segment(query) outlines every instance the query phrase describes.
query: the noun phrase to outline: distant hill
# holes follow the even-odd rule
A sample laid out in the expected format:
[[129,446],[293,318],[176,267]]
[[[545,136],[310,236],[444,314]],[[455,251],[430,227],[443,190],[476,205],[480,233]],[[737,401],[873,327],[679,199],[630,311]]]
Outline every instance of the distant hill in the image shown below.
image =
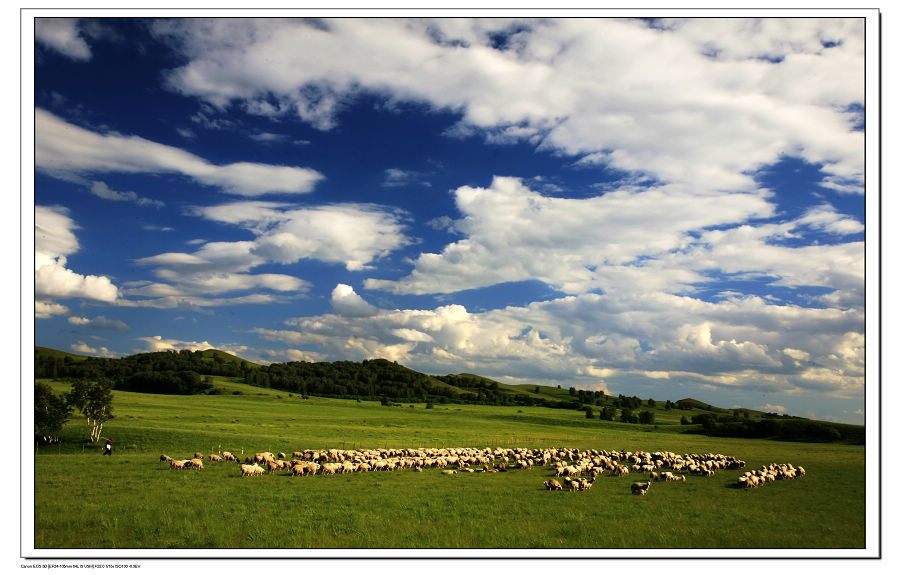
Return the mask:
[[92,356],[80,355],[45,347],[35,346],[35,357],[58,358],[63,359],[68,357],[70,361],[82,361]]
[[567,388],[556,385],[511,385],[474,374],[427,375],[385,359],[327,362],[294,362],[260,365],[220,350],[151,352],[116,359],[91,357],[35,346],[35,378],[109,378],[118,390],[165,394],[201,394],[222,393],[222,389],[214,385],[214,377],[230,378],[231,384],[273,389],[301,395],[363,400],[378,400],[387,405],[403,403],[457,403],[520,406],[537,406],[584,411],[586,418],[628,424],[681,425],[683,431],[721,436],[753,437],[805,441],[835,441],[864,442],[864,427],[813,421],[791,416],[742,408],[726,409],[692,398],[675,401],[657,401],[626,395],[610,396],[601,391]]
[[[120,358],[106,358],[78,355],[49,348],[35,346],[35,376],[53,378],[107,378],[113,380],[120,389],[134,388],[137,374],[163,373],[167,377],[173,374],[193,373],[198,376],[205,375],[214,375],[230,377],[244,377],[245,373],[259,368],[259,365],[219,350],[191,351],[187,350],[143,353]],[[154,379],[147,376],[143,375],[144,379]]]

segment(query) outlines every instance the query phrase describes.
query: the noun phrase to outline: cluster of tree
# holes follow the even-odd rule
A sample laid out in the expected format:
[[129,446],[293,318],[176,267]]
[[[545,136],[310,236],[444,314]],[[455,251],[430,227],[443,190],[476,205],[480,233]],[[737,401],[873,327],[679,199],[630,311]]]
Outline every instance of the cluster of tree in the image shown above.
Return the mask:
[[44,353],[35,350],[35,378],[45,377],[56,379],[108,379],[114,382],[114,388],[149,393],[174,394],[190,394],[205,393],[213,386],[200,375],[213,376],[244,377],[253,370],[247,362],[216,352],[186,350],[137,354],[119,359],[91,357],[81,358]]
[[107,378],[101,378],[93,382],[83,379],[73,380],[70,392],[62,396],[55,394],[47,383],[36,382],[34,389],[34,432],[36,442],[49,443],[58,442],[62,427],[76,408],[84,415],[90,442],[98,442],[104,423],[113,418],[112,409],[112,397],[113,381]]
[[642,405],[642,401],[639,397],[635,396],[628,397],[623,394],[621,394],[614,400],[613,405],[618,408],[624,410],[626,409],[631,410],[639,409]]
[[244,382],[250,385],[281,390],[306,395],[377,400],[385,397],[398,401],[422,401],[433,395],[460,396],[459,392],[440,385],[429,376],[406,368],[394,362],[382,359],[359,362],[342,361],[336,362],[294,362],[273,364],[248,371],[244,377]]
[[[708,413],[691,416],[691,423],[700,424],[700,432],[707,435],[723,437],[758,438],[793,441],[814,442],[831,442],[844,441],[861,444],[865,444],[865,428],[861,426],[844,425],[789,416],[765,417],[760,420],[747,419],[746,414],[722,415]],[[686,423],[684,416],[681,423]]]
[[[632,423],[651,424],[655,423],[655,412],[648,410],[643,410],[636,414],[632,409],[626,407],[621,410],[619,421],[626,423]],[[592,418],[597,417],[602,420],[610,421],[614,421],[616,416],[617,410],[611,406],[604,406],[598,415],[595,416],[594,411],[592,406],[587,406],[582,408],[586,411],[586,418]]]
[[165,370],[157,372],[151,371],[136,372],[125,377],[115,388],[119,389],[149,393],[180,395],[188,395],[205,393],[212,389],[213,385],[210,381],[211,375],[203,379],[198,372],[187,370],[178,371]]

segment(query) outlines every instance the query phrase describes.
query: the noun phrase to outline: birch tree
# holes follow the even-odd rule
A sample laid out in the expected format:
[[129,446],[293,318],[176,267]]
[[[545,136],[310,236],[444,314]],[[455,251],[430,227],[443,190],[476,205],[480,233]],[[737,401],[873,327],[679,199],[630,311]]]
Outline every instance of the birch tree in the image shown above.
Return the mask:
[[90,442],[95,443],[99,440],[103,425],[107,421],[113,418],[112,411],[112,392],[113,382],[105,377],[96,382],[90,382],[84,379],[77,380],[73,383],[72,388],[67,398],[69,404],[79,409],[85,418],[90,435]]
[[34,386],[34,432],[36,441],[42,441],[46,443],[58,442],[62,427],[71,414],[71,408],[67,404],[64,398],[57,396],[47,384],[36,382]]

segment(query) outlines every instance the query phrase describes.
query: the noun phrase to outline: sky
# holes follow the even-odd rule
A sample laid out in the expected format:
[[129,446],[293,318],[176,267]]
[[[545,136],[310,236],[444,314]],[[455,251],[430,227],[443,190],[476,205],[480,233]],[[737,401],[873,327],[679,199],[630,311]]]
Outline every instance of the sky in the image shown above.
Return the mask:
[[86,355],[113,357],[153,351],[217,348],[258,363],[386,358],[428,374],[475,373],[507,383],[557,385],[673,401],[690,396],[717,405],[863,424],[866,404],[866,200],[878,192],[866,189],[866,20],[858,14],[826,17],[522,18],[498,18],[37,18],[34,22],[34,344]]

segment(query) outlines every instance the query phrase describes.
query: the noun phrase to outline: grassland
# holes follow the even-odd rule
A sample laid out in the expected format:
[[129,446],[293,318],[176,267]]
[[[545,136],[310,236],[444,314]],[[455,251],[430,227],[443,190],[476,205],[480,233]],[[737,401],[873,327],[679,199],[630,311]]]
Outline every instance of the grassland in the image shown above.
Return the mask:
[[[715,438],[684,433],[675,409],[651,427],[586,419],[583,412],[533,407],[513,407],[407,404],[389,408],[374,402],[299,397],[216,378],[221,395],[167,396],[115,391],[115,418],[105,426],[103,435],[115,437],[115,455],[101,458],[99,446],[84,446],[81,420],[74,416],[63,431],[63,446],[41,447],[35,457],[35,549],[392,548],[554,549],[567,548],[684,548],[688,549],[861,548],[865,546],[864,446]],[[294,478],[284,473],[242,479],[235,464],[207,464],[203,471],[174,471],[158,461],[160,453],[183,458],[197,451],[289,451],[313,448],[496,447],[556,447],[725,453],[745,460],[750,467],[787,462],[806,467],[808,476],[747,491],[732,487],[739,471],[721,471],[711,478],[689,476],[686,483],[659,483],[644,497],[631,496],[628,486],[638,475],[599,478],[590,492],[550,493],[541,484],[552,475],[547,469],[445,476],[435,470],[390,472]],[[49,382],[59,392],[66,384]]]

